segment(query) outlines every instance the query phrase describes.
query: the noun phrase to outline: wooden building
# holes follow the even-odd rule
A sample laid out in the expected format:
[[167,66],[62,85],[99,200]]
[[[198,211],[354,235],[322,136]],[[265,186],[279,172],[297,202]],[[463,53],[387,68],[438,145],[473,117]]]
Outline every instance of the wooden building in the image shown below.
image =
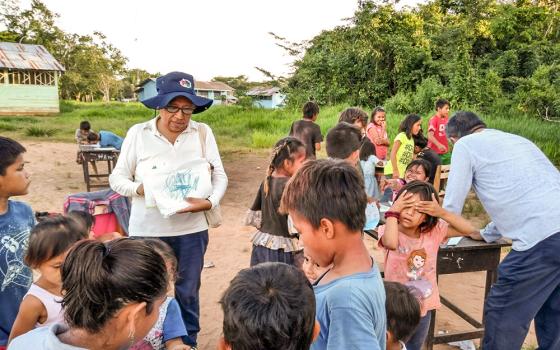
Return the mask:
[[59,113],[59,104],[58,83],[61,73],[65,71],[64,67],[41,45],[35,45],[0,42],[0,115],[45,115]]

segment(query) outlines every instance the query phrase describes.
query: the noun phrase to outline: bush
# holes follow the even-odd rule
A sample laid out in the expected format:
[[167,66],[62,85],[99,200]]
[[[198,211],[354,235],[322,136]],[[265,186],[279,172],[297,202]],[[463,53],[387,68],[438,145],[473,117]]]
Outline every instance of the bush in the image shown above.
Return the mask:
[[522,110],[532,115],[538,116],[542,118],[560,118],[560,64],[553,65],[543,65],[539,67],[529,79],[522,83],[516,93],[515,97]]
[[28,128],[27,127],[25,134],[26,136],[35,137],[50,137],[55,135],[56,131],[57,130],[53,129],[44,128],[33,126]]
[[413,112],[418,113],[423,113],[433,111],[435,107],[435,103],[437,99],[442,98],[447,98],[444,96],[445,90],[441,83],[433,77],[428,78],[423,80],[420,85],[419,84],[415,92],[412,96],[412,106]]
[[408,93],[402,92],[398,92],[397,94],[385,101],[385,105],[386,109],[396,112],[400,114],[408,114],[413,112],[413,105],[412,96]]

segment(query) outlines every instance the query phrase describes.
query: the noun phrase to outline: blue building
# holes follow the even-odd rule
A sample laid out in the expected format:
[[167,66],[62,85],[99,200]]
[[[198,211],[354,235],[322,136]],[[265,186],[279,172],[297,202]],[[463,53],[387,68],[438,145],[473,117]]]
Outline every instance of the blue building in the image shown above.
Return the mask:
[[285,95],[280,92],[280,88],[276,87],[256,87],[247,92],[247,96],[250,96],[253,100],[253,106],[258,107],[269,109],[279,108],[284,106],[285,104],[286,95]]
[[[195,79],[195,93],[199,96],[205,97],[214,100],[213,105],[228,104],[236,103],[237,99],[234,95],[234,89],[222,82],[212,82],[196,81]],[[135,91],[137,93],[139,101],[155,96],[157,94],[156,85],[156,78],[149,78],[140,83]]]

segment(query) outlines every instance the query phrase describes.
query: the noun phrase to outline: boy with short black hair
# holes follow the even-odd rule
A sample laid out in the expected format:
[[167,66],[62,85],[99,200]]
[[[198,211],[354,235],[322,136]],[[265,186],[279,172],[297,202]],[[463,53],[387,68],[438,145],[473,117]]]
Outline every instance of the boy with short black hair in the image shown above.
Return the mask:
[[365,224],[366,197],[363,181],[356,168],[344,161],[328,159],[306,162],[291,179],[284,191],[281,204],[280,211],[290,215],[303,243],[305,254],[309,256],[321,267],[333,266],[314,284],[314,289],[317,306],[316,317],[321,327],[319,336],[312,346],[311,350],[334,349],[385,349],[386,335],[385,293],[379,270],[369,253],[362,239],[362,229]]
[[303,115],[302,119],[292,123],[290,130],[289,135],[297,138],[304,143],[306,149],[307,159],[316,159],[316,151],[320,151],[323,138],[320,128],[315,122],[319,113],[319,107],[317,103],[312,101],[307,101],[303,107]]
[[90,121],[82,121],[78,129],[76,129],[75,134],[75,138],[77,143],[80,144],[88,144],[88,142],[87,138],[90,132],[94,132],[93,131],[89,122]]
[[420,305],[417,299],[411,292],[409,288],[402,284],[397,282],[392,282],[384,281],[386,297],[387,331],[387,350],[406,350],[405,342],[411,337],[420,321],[421,315]]
[[19,196],[27,194],[30,183],[29,175],[24,168],[25,161],[23,155],[27,151],[22,145],[11,139],[0,136],[0,267],[0,349],[4,349],[7,345],[10,331],[17,315],[20,304],[32,281],[32,274],[30,269],[22,262],[28,242],[30,231],[36,222],[32,210],[27,204],[9,199],[13,196]]
[[231,282],[220,301],[224,313],[223,328],[223,336],[219,344],[219,349],[238,350],[258,349],[277,350],[308,350],[319,331],[318,325],[315,319],[315,300],[312,287],[302,272],[293,266],[282,263],[261,263],[253,267],[241,270]]
[[[438,99],[435,104],[436,114],[429,120],[428,137],[428,146],[436,152],[442,160],[446,159],[449,160],[448,151],[448,142],[446,134],[446,127],[449,117],[450,104],[448,100],[442,99]],[[450,164],[448,162],[443,164]]]
[[362,137],[360,129],[353,125],[346,122],[338,122],[328,133],[326,137],[326,147],[327,155],[331,158],[345,160],[354,166],[358,163]]
[[413,136],[414,142],[414,153],[418,159],[422,159],[427,161],[431,165],[429,177],[429,182],[433,184],[437,168],[442,162],[440,158],[436,152],[432,148],[427,147],[428,141],[423,135],[419,134]]
[[120,150],[122,146],[124,139],[121,137],[111,132],[107,131],[101,130],[98,134],[94,132],[90,132],[87,137],[88,143],[99,143],[100,147],[112,147],[118,150]]

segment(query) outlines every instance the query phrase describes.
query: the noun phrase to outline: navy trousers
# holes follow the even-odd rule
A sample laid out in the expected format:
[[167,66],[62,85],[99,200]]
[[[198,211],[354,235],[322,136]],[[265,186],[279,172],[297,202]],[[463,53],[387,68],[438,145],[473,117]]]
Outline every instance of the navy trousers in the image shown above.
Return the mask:
[[426,315],[421,318],[419,323],[415,331],[411,337],[406,343],[406,350],[421,350],[427,338],[429,331],[430,322],[432,314],[431,310],[429,310]]
[[486,350],[515,350],[520,349],[527,334],[531,320],[534,319],[539,350],[547,350],[560,349],[560,233],[556,233],[526,251],[516,251],[512,250],[499,266],[497,282],[493,285],[486,302],[484,311],[485,321],[485,332],[482,348]]
[[204,262],[204,255],[206,251],[209,239],[208,234],[208,229],[200,232],[180,236],[166,237],[161,237],[162,240],[171,246],[178,260],[178,277],[175,286],[175,296],[180,306],[182,316],[188,335],[182,339],[187,345],[194,346],[197,344],[197,335],[200,330],[200,325],[199,318],[200,314],[199,291],[201,284],[201,274]]

